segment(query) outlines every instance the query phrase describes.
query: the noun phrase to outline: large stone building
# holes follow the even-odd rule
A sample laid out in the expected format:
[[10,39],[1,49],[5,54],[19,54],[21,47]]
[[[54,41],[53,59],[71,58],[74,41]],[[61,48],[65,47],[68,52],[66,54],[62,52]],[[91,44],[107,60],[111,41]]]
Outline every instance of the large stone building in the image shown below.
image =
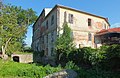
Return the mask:
[[82,47],[90,47],[94,48],[98,45],[95,44],[95,40],[94,35],[98,32],[103,29],[109,29],[110,25],[107,18],[106,18],[92,14],[85,12],[81,11],[71,8],[59,5],[56,5],[55,7],[51,9],[52,8],[47,8],[43,9],[42,13],[40,15],[35,23],[34,22],[33,29],[32,46],[33,50],[36,51],[40,51],[44,50],[46,56],[51,56],[53,54],[54,50],[54,43],[59,34],[61,34],[63,32],[62,27],[64,22],[67,22],[69,27],[72,29],[72,33],[71,33],[74,40],[74,42],[77,48]]

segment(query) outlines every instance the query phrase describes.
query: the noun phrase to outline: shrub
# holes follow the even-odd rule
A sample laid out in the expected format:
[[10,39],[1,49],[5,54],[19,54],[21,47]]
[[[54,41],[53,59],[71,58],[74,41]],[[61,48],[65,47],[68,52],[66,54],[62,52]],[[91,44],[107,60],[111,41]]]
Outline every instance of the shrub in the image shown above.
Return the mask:
[[106,51],[105,58],[102,62],[102,66],[104,69],[111,70],[116,70],[114,71],[120,70],[120,61],[119,63],[120,57],[120,45],[112,45],[106,48],[108,49],[104,50]]
[[79,68],[78,74],[78,78],[120,78],[120,72],[118,72],[106,71],[99,68],[98,67],[96,71],[96,68],[93,68],[86,70],[82,68]]
[[98,65],[101,61],[102,63],[103,59],[105,59],[105,57],[106,51],[104,51],[100,49],[94,49],[93,52],[92,51],[89,57],[89,61],[90,61],[92,65]]
[[74,64],[73,61],[70,61],[66,63],[65,69],[69,69],[78,70],[79,68],[76,64],[75,66],[75,62]]
[[[120,57],[120,45],[110,45],[112,46],[108,45],[110,46],[103,46],[98,49],[95,49],[88,47],[81,48],[77,49],[73,49],[72,52],[71,50],[67,56],[67,53],[63,53],[61,56],[61,59],[57,61],[59,63],[57,64],[62,64],[62,66],[65,66],[67,62],[72,61],[77,65],[79,66],[90,68],[94,66],[95,66],[99,67],[98,66],[104,69],[111,70],[120,70],[120,61],[119,63]],[[59,59],[58,56],[57,59]]]

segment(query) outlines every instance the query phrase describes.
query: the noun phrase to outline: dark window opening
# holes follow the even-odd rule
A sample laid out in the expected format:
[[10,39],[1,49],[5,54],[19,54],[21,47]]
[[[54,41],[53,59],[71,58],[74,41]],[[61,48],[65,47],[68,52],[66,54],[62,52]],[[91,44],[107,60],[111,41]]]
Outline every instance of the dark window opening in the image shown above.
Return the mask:
[[69,14],[69,23],[73,24],[73,14]]
[[52,15],[51,20],[51,25],[55,24],[54,23],[54,15]]
[[53,57],[54,53],[54,48],[52,46],[51,50],[51,54]]
[[54,32],[51,32],[51,42],[54,42]]
[[88,26],[91,26],[91,19],[88,19]]
[[88,33],[88,41],[91,41],[92,39],[92,34],[90,33]]
[[46,27],[48,30],[48,19],[46,23]]
[[47,57],[48,53],[48,48],[46,48],[46,52],[45,54]]
[[66,20],[67,14],[65,10],[64,15],[64,22],[66,22]]
[[46,37],[46,43],[48,43],[48,34]]
[[104,24],[104,29],[107,29],[106,24]]

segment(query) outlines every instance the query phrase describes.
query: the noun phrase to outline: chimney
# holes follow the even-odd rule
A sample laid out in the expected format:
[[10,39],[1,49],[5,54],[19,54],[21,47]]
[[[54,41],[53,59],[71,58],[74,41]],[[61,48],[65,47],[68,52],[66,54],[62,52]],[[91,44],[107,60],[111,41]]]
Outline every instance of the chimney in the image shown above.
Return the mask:
[[108,22],[108,18],[104,18],[107,20]]

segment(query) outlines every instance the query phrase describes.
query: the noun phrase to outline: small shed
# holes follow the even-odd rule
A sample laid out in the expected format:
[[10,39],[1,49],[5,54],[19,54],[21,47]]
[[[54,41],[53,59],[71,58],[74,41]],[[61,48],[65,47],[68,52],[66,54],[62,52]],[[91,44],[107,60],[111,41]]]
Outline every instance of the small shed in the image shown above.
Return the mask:
[[96,33],[95,38],[95,44],[97,45],[99,44],[104,45],[102,44],[109,45],[116,44],[120,44],[120,27],[116,28],[104,29]]
[[11,57],[12,60],[16,62],[25,63],[32,63],[33,61],[33,54],[12,54]]

